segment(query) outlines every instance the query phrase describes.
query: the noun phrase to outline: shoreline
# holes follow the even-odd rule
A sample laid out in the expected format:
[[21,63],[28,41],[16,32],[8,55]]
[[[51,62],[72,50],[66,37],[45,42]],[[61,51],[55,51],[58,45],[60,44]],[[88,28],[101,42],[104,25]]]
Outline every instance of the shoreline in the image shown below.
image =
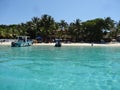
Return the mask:
[[[63,47],[64,46],[94,46],[92,47],[97,46],[120,46],[120,43],[109,43],[103,44],[89,43],[61,43]],[[54,46],[56,44],[54,43],[36,43],[38,44],[33,44],[33,46]]]
[[[101,44],[93,43],[61,43],[63,47],[64,46],[94,46],[92,47],[97,46],[120,46],[120,43],[118,42],[113,42],[115,43],[112,42],[110,43]],[[34,43],[33,46],[54,46],[56,44],[54,43]],[[9,45],[10,47],[11,43],[12,42],[3,42],[1,43],[0,44],[1,45],[5,45],[3,46]]]

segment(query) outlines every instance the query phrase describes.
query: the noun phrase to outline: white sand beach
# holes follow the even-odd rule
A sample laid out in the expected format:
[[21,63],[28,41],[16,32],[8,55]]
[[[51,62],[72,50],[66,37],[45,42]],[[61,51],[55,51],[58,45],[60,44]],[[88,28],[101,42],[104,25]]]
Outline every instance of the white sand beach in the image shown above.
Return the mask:
[[[62,46],[120,46],[120,43],[116,42],[112,43],[113,42],[109,43],[103,44],[89,43],[62,43]],[[34,43],[33,46],[54,46],[56,44],[54,43]],[[11,42],[3,42],[1,43],[0,44],[1,45],[11,45]]]
[[0,45],[11,45],[11,42],[0,42]]
[[[62,43],[62,46],[120,46],[120,43],[110,43],[104,44],[100,44],[92,43],[94,44],[88,43]],[[56,44],[54,43],[37,43],[32,45],[37,45],[35,46],[39,45],[43,46],[41,45],[46,46],[44,45],[49,46],[54,46]]]

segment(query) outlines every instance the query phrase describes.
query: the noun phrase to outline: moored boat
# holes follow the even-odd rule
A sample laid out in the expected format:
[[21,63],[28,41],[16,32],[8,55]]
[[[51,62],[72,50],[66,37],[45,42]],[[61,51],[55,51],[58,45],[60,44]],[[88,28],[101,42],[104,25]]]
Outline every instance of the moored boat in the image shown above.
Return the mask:
[[59,39],[57,39],[55,45],[55,47],[61,47],[61,40]]
[[32,41],[30,40],[28,40],[28,36],[18,36],[18,37],[17,41],[11,43],[11,47],[22,47],[31,46],[32,45]]

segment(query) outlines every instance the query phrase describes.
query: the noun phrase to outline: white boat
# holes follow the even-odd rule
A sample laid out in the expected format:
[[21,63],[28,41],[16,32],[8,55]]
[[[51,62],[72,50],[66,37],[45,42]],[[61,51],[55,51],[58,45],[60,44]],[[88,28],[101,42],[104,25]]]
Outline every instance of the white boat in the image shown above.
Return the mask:
[[17,41],[11,43],[11,47],[21,47],[30,46],[34,43],[30,40],[28,40],[28,36],[18,36],[18,37]]

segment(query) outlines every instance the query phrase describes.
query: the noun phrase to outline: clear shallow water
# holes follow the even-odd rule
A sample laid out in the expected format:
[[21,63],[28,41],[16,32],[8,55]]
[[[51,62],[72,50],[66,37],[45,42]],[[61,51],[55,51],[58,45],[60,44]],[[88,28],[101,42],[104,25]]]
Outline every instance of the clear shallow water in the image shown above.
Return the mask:
[[13,48],[9,46],[0,46],[0,90],[120,90],[120,47],[63,47],[57,48],[50,46],[37,46],[27,47],[17,48]]

